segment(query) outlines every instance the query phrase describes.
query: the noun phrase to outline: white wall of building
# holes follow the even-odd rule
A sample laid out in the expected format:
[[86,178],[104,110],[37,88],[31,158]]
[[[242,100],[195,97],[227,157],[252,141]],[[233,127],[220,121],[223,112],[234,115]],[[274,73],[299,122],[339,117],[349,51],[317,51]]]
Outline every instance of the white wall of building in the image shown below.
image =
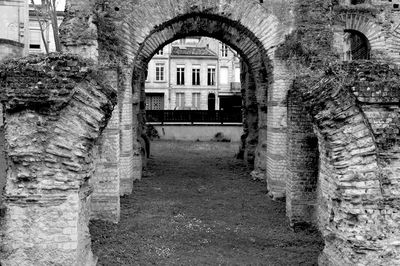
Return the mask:
[[[227,51],[223,53],[223,44],[215,39],[204,37],[195,37],[177,40],[163,48],[164,52],[163,55],[155,55],[148,65],[148,77],[146,81],[146,95],[157,94],[164,93],[164,109],[171,110],[177,109],[180,102],[177,98],[177,92],[180,98],[183,93],[185,104],[185,109],[193,109],[208,110],[208,95],[214,93],[216,98],[215,109],[219,110],[219,95],[225,96],[236,95],[241,91],[231,91],[231,82],[240,82],[240,61],[235,51],[228,47]],[[210,57],[192,56],[188,55],[182,56],[171,55],[172,47],[176,46],[182,49],[186,47],[206,47],[213,52],[216,56]],[[157,63],[164,63],[167,75],[165,82],[155,81]],[[184,67],[185,72],[185,85],[177,85],[177,67]],[[192,80],[192,68],[200,67],[200,85],[193,85]],[[208,85],[208,67],[215,67],[215,85]],[[200,107],[195,109],[193,99],[193,94],[200,94]],[[225,77],[223,83],[221,83],[221,74]]]

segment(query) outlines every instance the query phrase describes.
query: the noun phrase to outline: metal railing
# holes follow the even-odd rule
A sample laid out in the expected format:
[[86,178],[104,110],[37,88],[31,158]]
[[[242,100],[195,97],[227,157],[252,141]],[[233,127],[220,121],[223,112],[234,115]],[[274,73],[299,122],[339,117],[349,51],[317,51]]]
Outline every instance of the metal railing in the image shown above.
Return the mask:
[[176,123],[222,123],[242,123],[242,115],[240,111],[231,111],[233,112],[215,110],[217,111],[201,110],[146,110],[146,118],[147,122],[160,123],[169,123],[167,122]]

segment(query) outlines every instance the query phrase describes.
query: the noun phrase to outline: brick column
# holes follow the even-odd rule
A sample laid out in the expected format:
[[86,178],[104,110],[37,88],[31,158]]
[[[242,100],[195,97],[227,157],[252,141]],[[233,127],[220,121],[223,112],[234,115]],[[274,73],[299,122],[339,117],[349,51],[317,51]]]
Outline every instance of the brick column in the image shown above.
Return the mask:
[[[118,223],[120,214],[120,173],[119,169],[120,157],[120,134],[119,111],[118,105],[116,105],[113,112],[110,120],[102,135],[98,141],[96,158],[95,171],[90,182],[94,189],[91,205],[91,218],[104,220]],[[117,70],[108,70],[105,74],[111,85],[115,91],[118,91],[118,74]]]
[[[287,163],[286,158],[287,132],[287,107],[285,102],[288,90],[292,84],[292,78],[291,74],[286,67],[285,62],[274,58],[273,63],[273,83],[269,90],[268,97],[267,128],[260,125],[260,129],[266,130],[267,140],[267,160],[266,164],[267,172],[267,179],[269,194],[275,199],[281,199],[285,197]],[[262,116],[259,121],[263,121]]]
[[288,134],[287,159],[286,204],[286,212],[290,222],[291,226],[301,226],[316,223],[316,211],[315,207],[317,203],[317,197],[318,161],[318,140],[313,130],[313,125],[310,117],[303,103],[301,94],[291,90],[288,94]]
[[95,171],[90,181],[90,183],[94,189],[93,196],[91,202],[91,219],[97,219],[114,222],[118,222],[120,215],[120,180],[119,161],[120,149],[119,145],[120,141],[119,118],[118,106],[115,107],[108,125],[104,130],[102,135],[99,139],[96,149],[96,156]]

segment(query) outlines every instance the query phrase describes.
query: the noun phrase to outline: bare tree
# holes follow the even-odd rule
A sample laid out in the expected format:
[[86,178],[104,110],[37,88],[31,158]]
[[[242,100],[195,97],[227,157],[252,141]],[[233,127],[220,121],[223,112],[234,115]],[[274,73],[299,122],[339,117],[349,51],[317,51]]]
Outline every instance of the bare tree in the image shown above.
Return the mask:
[[45,32],[51,24],[52,28],[52,32],[54,39],[56,51],[59,52],[61,51],[61,46],[60,42],[56,8],[57,4],[57,0],[41,0],[41,4],[35,4],[34,0],[30,0],[32,5],[34,9],[41,33],[42,40],[44,44],[47,55],[49,53],[49,49],[46,37]]

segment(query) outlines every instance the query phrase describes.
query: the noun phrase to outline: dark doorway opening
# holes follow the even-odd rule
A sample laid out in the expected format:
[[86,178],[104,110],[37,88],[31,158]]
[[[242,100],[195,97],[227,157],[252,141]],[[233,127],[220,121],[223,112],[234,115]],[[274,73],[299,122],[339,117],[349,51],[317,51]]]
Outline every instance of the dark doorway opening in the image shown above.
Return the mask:
[[214,93],[210,93],[208,96],[208,110],[212,111],[216,110],[215,109],[216,98]]

